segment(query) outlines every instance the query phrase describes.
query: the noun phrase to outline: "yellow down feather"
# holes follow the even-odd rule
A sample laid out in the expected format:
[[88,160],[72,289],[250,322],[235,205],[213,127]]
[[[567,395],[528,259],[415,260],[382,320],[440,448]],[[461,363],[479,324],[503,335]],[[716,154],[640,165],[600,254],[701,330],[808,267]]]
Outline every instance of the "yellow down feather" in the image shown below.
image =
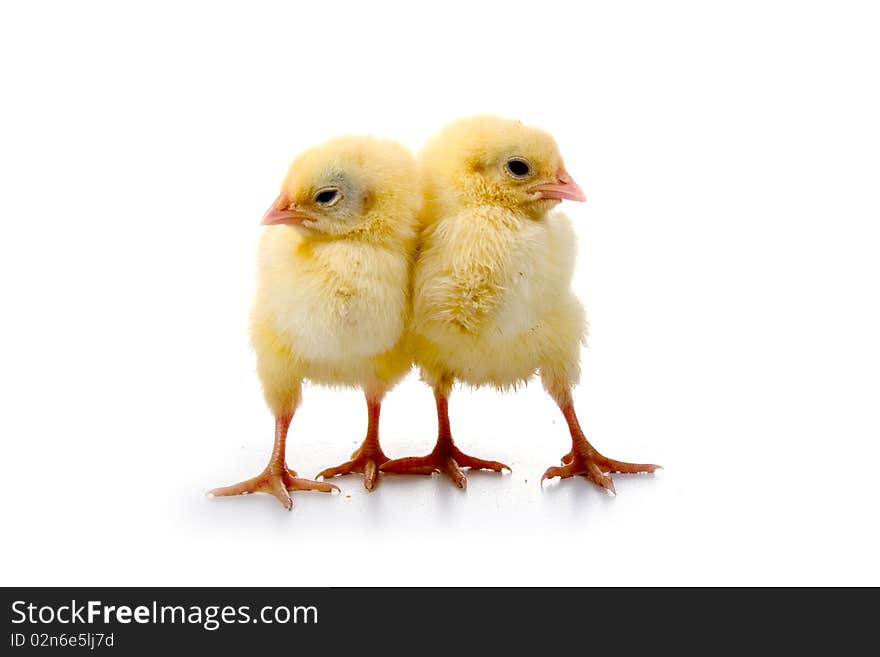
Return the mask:
[[523,183],[506,174],[503,165],[512,157],[526,158],[534,171],[530,181],[554,180],[563,162],[555,142],[546,132],[498,117],[478,117],[451,123],[421,153],[426,201],[422,217],[421,248],[413,273],[414,302],[412,328],[415,360],[425,381],[447,392],[453,380],[505,389],[517,386],[539,372],[550,394],[562,397],[579,378],[579,351],[588,331],[585,313],[570,288],[575,260],[575,235],[567,217],[553,208],[559,201],[535,198]]
[[415,159],[402,147],[392,142],[366,137],[343,137],[304,152],[292,164],[282,186],[281,193],[307,211],[313,205],[315,191],[330,183],[342,187],[347,194],[335,212],[316,213],[317,220],[302,226],[272,226],[265,228],[259,244],[257,289],[251,315],[251,340],[257,356],[257,369],[268,405],[276,415],[292,412],[299,403],[303,379],[326,385],[363,387],[367,391],[385,392],[407,373],[412,363],[404,331],[411,309],[409,281],[415,246],[422,195]]

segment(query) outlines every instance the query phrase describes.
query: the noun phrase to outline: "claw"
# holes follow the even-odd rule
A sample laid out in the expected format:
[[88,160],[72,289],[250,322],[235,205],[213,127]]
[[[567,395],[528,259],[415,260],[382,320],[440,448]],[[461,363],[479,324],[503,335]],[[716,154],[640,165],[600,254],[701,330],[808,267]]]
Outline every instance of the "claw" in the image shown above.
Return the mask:
[[663,467],[655,464],[640,464],[624,462],[619,461],[598,455],[597,463],[601,464],[602,468],[612,473],[652,473]]
[[288,511],[292,510],[292,500],[281,477],[272,479],[268,483],[268,492],[275,496],[279,501]]
[[558,477],[562,478],[566,478],[572,476],[571,474],[566,472],[563,468],[556,466],[551,466],[546,470],[542,476],[541,480],[541,484],[543,487],[543,482],[548,479],[552,479]]
[[463,490],[467,488],[467,480],[459,465],[454,458],[450,456],[446,460],[444,470],[452,480],[457,487]]
[[371,459],[367,461],[364,467],[364,485],[367,490],[371,490],[374,488],[378,474],[378,465],[375,460]]

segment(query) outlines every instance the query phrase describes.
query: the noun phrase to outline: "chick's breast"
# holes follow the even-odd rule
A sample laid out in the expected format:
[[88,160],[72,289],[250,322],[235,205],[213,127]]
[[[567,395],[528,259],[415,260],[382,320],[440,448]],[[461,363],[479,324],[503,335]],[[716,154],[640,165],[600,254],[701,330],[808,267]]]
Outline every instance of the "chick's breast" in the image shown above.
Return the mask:
[[446,218],[426,230],[422,252],[415,270],[414,329],[417,361],[429,381],[445,372],[470,384],[492,384],[505,388],[526,380],[550,360],[577,362],[579,346],[587,327],[583,309],[569,288],[574,264],[574,234],[566,216],[554,213],[539,221],[524,221],[485,209]]
[[267,324],[288,344],[297,359],[308,362],[344,363],[348,361],[361,361],[392,349],[402,337],[407,300],[407,261],[405,256],[372,245],[342,241],[306,244],[290,227],[266,229],[260,244],[258,287],[253,313],[253,324]]

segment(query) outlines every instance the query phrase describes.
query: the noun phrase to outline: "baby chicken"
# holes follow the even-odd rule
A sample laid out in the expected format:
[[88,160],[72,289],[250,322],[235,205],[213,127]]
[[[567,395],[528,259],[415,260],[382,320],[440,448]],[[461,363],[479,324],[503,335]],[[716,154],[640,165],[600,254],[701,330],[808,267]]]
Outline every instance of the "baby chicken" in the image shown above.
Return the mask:
[[415,266],[412,330],[416,361],[426,382],[434,388],[439,424],[438,440],[430,455],[387,461],[381,468],[385,472],[420,474],[445,471],[461,489],[467,484],[461,467],[501,470],[504,464],[466,456],[453,445],[446,401],[454,381],[512,389],[539,371],[544,387],[560,407],[571,434],[572,450],[562,458],[562,467],[550,467],[541,479],[582,475],[612,493],[615,489],[608,472],[653,472],[659,465],[625,463],[607,458],[593,448],[581,430],[572,402],[572,388],[579,378],[579,350],[586,337],[587,325],[583,308],[570,289],[575,259],[575,235],[567,217],[550,211],[564,199],[584,202],[585,196],[566,170],[554,139],[546,132],[499,117],[480,117],[461,120],[447,126],[421,154],[426,191],[420,253]]
[[378,425],[383,395],[410,370],[411,360],[404,333],[410,306],[409,281],[422,198],[415,158],[398,144],[367,137],[343,137],[306,151],[292,162],[278,197],[261,220],[266,227],[258,249],[258,284],[251,317],[251,336],[265,398],[275,417],[275,443],[269,462],[262,474],[238,484],[210,491],[215,497],[262,492],[272,494],[289,510],[292,506],[290,490],[336,490],[332,484],[300,478],[285,463],[285,443],[290,423],[299,404],[303,379],[334,386],[356,386],[364,390],[368,411],[368,430],[363,442],[350,461],[317,475],[327,477],[349,473],[363,473],[366,489],[373,489],[380,465],[388,460],[379,444]]

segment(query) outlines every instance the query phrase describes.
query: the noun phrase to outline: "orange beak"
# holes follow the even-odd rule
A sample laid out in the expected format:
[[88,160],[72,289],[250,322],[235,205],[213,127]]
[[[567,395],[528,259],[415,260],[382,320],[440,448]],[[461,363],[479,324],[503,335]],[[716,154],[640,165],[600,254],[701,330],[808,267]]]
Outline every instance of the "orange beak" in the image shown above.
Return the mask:
[[528,191],[540,193],[540,198],[547,199],[569,200],[581,202],[586,201],[586,196],[582,190],[566,171],[564,167],[560,167],[556,175],[558,181],[554,184],[542,184],[531,187]]
[[280,194],[263,216],[261,221],[261,225],[280,225],[282,224],[291,225],[300,224],[309,217],[297,211],[295,207],[291,207],[289,199],[284,194]]

